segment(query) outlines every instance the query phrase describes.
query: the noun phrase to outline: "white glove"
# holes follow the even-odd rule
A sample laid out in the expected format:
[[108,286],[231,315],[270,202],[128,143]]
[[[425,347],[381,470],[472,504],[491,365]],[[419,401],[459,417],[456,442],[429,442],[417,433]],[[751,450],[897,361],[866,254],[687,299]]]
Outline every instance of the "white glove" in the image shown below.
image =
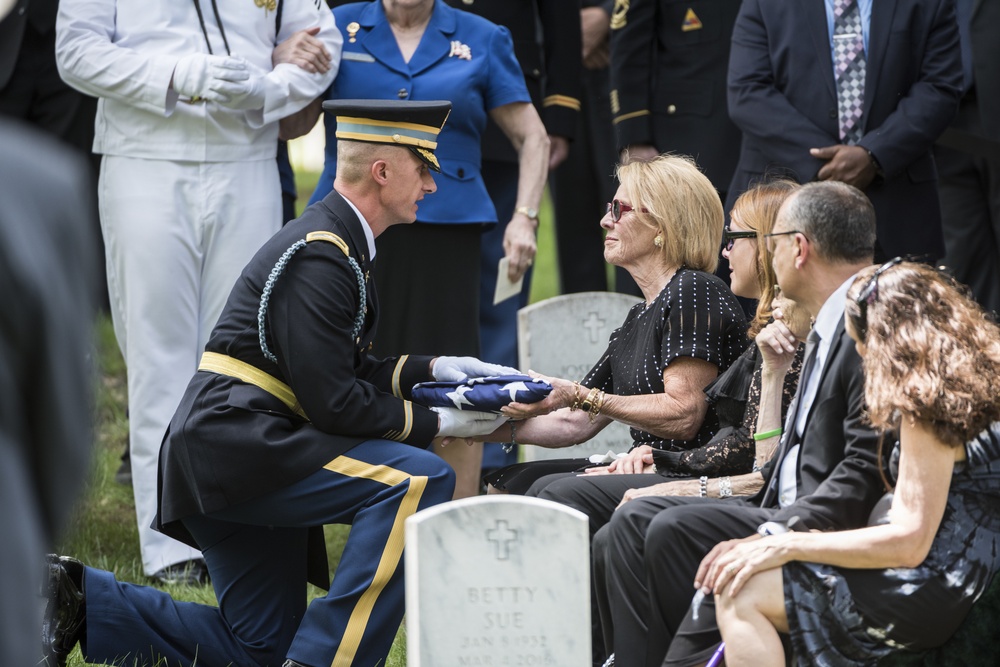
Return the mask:
[[218,79],[210,85],[211,90],[217,97],[214,101],[225,107],[241,110],[260,109],[264,107],[265,99],[264,77],[266,72],[250,65],[246,60],[240,57],[234,57],[230,59],[240,62],[248,75],[238,80],[224,79]]
[[173,70],[172,87],[181,96],[192,98],[201,98],[211,101],[220,101],[220,95],[213,89],[223,82],[237,82],[247,80],[250,76],[246,62],[236,58],[198,53],[181,57]]
[[520,374],[519,370],[501,365],[486,363],[474,357],[460,357],[442,356],[437,358],[433,365],[432,374],[435,380],[439,381],[462,382],[470,378],[504,375]]
[[439,415],[439,424],[438,437],[458,437],[462,438],[488,434],[503,424],[508,419],[505,415],[486,412],[470,411],[465,411],[454,408],[442,407],[434,407],[430,409]]

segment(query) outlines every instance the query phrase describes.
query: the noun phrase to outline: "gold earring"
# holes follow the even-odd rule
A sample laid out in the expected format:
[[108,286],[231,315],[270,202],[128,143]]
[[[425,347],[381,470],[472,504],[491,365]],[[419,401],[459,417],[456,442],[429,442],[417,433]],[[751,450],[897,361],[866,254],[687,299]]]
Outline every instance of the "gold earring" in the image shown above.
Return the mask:
[[661,234],[657,234],[654,239],[654,244],[656,248],[662,248],[663,244],[663,238]]

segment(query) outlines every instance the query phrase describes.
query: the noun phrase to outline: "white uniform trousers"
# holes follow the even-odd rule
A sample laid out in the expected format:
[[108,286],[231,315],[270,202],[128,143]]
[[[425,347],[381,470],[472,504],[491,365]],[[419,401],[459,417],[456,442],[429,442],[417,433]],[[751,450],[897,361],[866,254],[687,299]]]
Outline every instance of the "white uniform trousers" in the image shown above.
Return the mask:
[[200,163],[104,156],[99,183],[100,218],[105,242],[110,303],[115,333],[127,367],[131,462],[133,486],[144,572],[149,576],[170,565],[198,557],[200,553],[149,528],[157,508],[157,466],[161,441],[237,277],[259,247],[281,227],[280,185],[275,160]]

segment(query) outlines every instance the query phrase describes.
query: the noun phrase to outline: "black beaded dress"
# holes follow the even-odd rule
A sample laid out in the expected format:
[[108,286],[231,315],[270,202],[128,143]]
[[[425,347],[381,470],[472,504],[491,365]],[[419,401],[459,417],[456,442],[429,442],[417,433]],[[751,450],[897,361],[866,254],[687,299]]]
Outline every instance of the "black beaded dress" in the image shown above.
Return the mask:
[[[631,309],[622,325],[611,334],[608,347],[600,359],[581,382],[586,387],[595,387],[617,395],[642,395],[664,392],[663,371],[675,359],[685,357],[701,359],[716,364],[722,373],[740,356],[747,344],[745,316],[738,302],[726,285],[714,275],[681,267],[650,304],[638,303]],[[578,470],[591,464],[587,459],[557,459],[510,465],[485,477],[486,483],[511,493],[522,493],[539,477],[551,473]],[[634,427],[630,429],[634,447],[647,444],[657,451],[680,452],[703,447],[712,440],[719,428],[715,407],[710,407],[697,434],[689,440],[663,438]]]

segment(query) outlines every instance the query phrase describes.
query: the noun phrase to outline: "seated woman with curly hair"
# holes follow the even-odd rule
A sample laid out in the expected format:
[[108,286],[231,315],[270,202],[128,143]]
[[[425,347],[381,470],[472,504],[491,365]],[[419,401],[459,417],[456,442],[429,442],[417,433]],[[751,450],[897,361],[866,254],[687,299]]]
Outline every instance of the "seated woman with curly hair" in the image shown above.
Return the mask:
[[1000,375],[1000,328],[948,277],[925,265],[896,261],[860,272],[847,295],[847,328],[864,360],[865,396],[872,424],[881,431],[899,431],[899,453],[895,487],[887,517],[874,515],[867,528],[835,532],[794,532],[717,546],[703,561],[696,580],[715,594],[719,624],[725,644],[725,661],[729,667],[786,665],[780,633],[789,634],[794,653],[819,666],[871,665],[884,656],[902,650],[916,651],[940,646],[953,634],[1000,569],[1000,406],[996,388]]

